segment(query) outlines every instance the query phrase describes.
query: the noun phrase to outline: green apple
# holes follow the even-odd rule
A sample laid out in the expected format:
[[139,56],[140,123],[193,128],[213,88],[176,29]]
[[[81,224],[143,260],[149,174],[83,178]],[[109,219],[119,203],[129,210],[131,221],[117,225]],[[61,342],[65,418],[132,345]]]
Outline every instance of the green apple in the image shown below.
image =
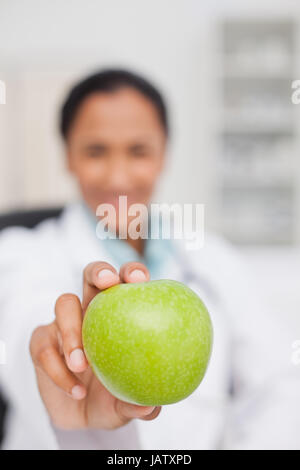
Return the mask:
[[195,390],[203,379],[211,355],[213,331],[209,314],[205,306],[196,293],[182,283],[171,280],[159,280],[149,282],[120,284],[107,289],[95,296],[87,308],[83,324],[83,342],[86,355],[94,373],[107,389],[116,397],[127,402],[147,406],[154,406],[175,403],[185,398]]

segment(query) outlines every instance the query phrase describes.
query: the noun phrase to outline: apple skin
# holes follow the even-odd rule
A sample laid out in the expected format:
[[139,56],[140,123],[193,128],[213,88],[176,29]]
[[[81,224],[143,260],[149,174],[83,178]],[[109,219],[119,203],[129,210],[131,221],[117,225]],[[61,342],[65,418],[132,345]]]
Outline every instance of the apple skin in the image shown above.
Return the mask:
[[106,388],[116,397],[127,402],[147,406],[156,406],[174,403],[184,399],[194,391],[203,379],[210,357],[212,348],[213,330],[209,314],[205,306],[196,293],[182,283],[171,280],[160,280],[141,283],[127,283],[116,285],[96,295],[88,306],[83,323],[83,343],[86,356],[94,373]]

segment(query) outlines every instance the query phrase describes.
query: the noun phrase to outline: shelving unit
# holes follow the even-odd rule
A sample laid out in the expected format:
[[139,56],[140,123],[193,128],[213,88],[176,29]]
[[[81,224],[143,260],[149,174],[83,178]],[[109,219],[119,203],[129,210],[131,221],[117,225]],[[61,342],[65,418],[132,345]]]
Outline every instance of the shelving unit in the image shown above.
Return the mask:
[[236,244],[293,244],[297,237],[297,187],[298,183],[295,150],[297,135],[297,118],[295,107],[291,102],[291,83],[295,79],[296,55],[296,25],[293,20],[275,21],[262,21],[236,19],[223,21],[221,25],[221,74],[220,78],[221,100],[219,130],[219,160],[218,158],[220,227],[223,233]]

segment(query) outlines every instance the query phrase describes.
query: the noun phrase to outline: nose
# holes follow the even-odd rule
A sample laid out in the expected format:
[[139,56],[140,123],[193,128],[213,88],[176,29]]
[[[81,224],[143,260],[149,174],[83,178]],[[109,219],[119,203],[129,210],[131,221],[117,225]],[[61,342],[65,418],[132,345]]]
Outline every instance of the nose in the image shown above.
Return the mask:
[[126,157],[120,155],[110,159],[110,160],[106,177],[107,177],[106,184],[109,189],[113,191],[119,192],[128,190],[130,186],[130,171],[129,164],[126,160]]

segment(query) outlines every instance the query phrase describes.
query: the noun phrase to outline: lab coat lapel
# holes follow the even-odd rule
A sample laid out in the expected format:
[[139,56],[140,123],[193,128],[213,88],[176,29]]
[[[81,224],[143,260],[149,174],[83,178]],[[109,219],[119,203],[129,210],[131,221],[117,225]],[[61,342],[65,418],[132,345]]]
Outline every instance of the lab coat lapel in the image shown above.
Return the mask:
[[97,238],[96,231],[96,225],[94,229],[86,214],[82,205],[79,203],[66,208],[63,216],[60,222],[61,224],[61,231],[64,238],[63,242],[65,246],[65,254],[71,265],[72,271],[77,279],[82,283],[82,273],[87,264],[97,261],[105,261],[113,265],[113,261],[107,252],[104,248],[104,244]]

